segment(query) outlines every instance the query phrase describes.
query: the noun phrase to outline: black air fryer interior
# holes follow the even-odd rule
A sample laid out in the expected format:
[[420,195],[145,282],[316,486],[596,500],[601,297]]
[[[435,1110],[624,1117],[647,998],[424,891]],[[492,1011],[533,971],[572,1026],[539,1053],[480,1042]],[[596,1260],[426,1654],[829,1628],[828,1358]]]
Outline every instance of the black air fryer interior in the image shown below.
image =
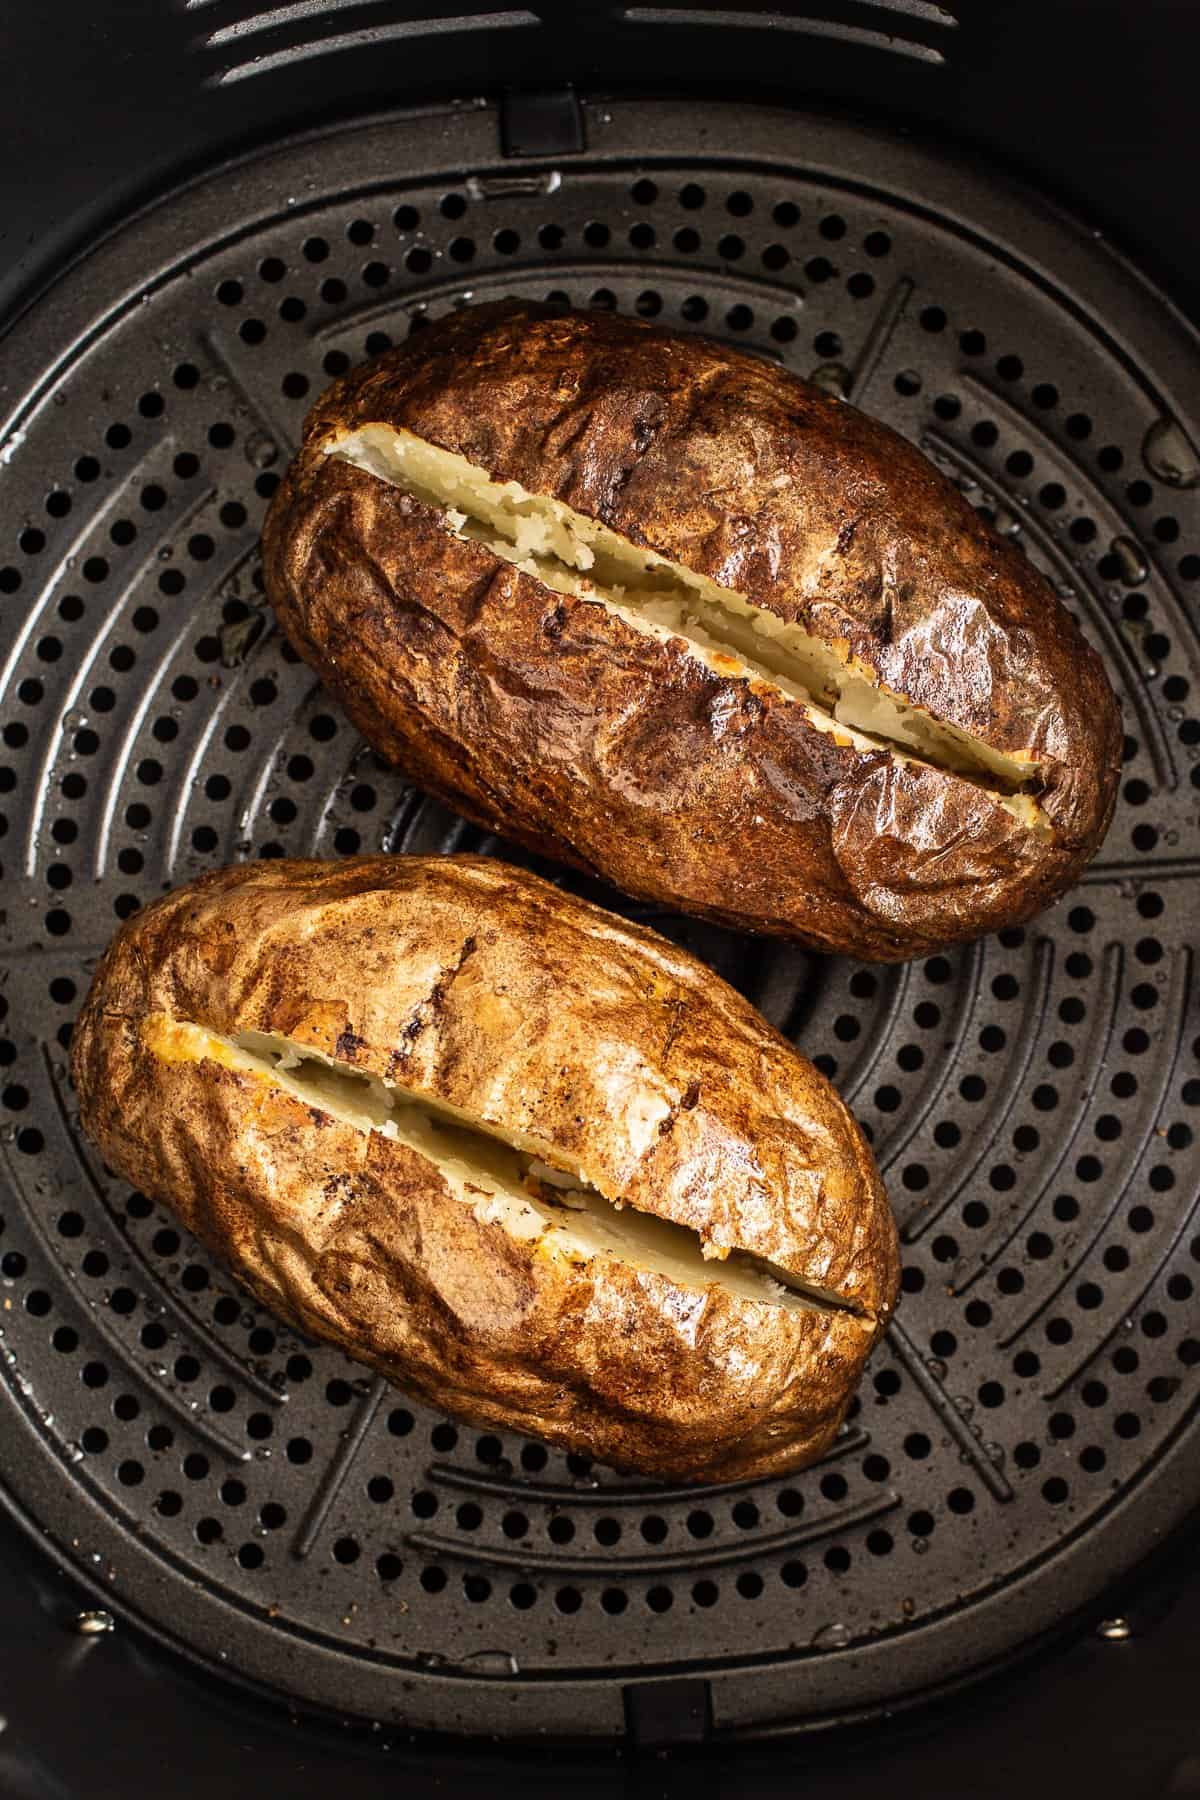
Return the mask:
[[[152,1779],[163,1744],[255,1745],[262,1779],[323,1780],[351,1753],[306,1725],[302,1750],[282,1740],[279,1704],[358,1721],[358,1749],[430,1731],[721,1747],[943,1699],[938,1735],[908,1743],[914,1792],[957,1732],[976,1793],[1005,1772],[988,1740],[990,1708],[1026,1709],[1044,1769],[1075,1722],[1145,1691],[1111,1743],[1078,1744],[1106,1772],[1127,1746],[1130,1794],[1160,1792],[1191,1731],[1156,1601],[1179,1577],[1131,1577],[1197,1505],[1197,1022],[1195,978],[1200,364],[1194,333],[1103,239],[940,147],[799,109],[812,92],[911,117],[941,109],[1027,167],[1057,132],[1062,191],[1121,213],[1133,180],[1186,120],[1125,117],[1124,178],[1086,188],[1101,125],[1078,93],[1054,126],[1033,102],[1047,70],[1030,69],[1018,116],[987,103],[1012,36],[924,5],[851,5],[818,22],[587,6],[569,32],[513,11],[476,30],[420,29],[385,5],[275,7],[268,20],[215,1],[99,25],[124,93],[81,95],[63,156],[80,43],[67,46],[54,123],[28,102],[57,149],[5,204],[10,237],[37,239],[8,289],[34,298],[0,346],[6,539],[0,559],[5,919],[0,965],[4,1018],[1,1459],[7,1506],[66,1573],[15,1577],[12,1692],[36,1674],[69,1682],[100,1748],[81,1764],[34,1700],[6,1703],[14,1791],[101,1793]],[[502,847],[413,792],[361,744],[282,643],[263,605],[255,544],[264,507],[322,382],[455,305],[508,292],[620,310],[728,338],[837,390],[912,436],[1052,579],[1108,662],[1127,717],[1126,783],[1110,839],[1079,890],[1027,929],[897,970],[820,959],[641,910],[737,984],[836,1080],[873,1136],[906,1237],[905,1303],[836,1451],[802,1477],[725,1489],[663,1490],[525,1442],[451,1425],[261,1315],[159,1210],[108,1178],[79,1138],[63,1064],[73,1011],[115,923],[162,888],[235,856]],[[262,147],[150,208],[54,280],[50,259],[146,188],[151,170],[210,160],[256,124]],[[1069,1621],[1090,1634],[1016,1687],[951,1698],[962,1680],[1049,1639]],[[666,67],[706,101],[576,97],[561,83]],[[1161,276],[1185,222],[1166,181],[1126,233]],[[429,103],[277,142],[272,126],[385,96]],[[1083,60],[1129,77],[1116,8],[1093,10]],[[705,1764],[706,1781],[782,1781],[780,1760]],[[1053,46],[1074,8],[1014,9]],[[415,1779],[378,1757],[355,1765],[360,1785]],[[178,1674],[171,1653],[200,1664],[212,1688]],[[1132,1730],[1157,1718],[1153,1757]],[[537,1776],[561,1792],[566,1762]]]

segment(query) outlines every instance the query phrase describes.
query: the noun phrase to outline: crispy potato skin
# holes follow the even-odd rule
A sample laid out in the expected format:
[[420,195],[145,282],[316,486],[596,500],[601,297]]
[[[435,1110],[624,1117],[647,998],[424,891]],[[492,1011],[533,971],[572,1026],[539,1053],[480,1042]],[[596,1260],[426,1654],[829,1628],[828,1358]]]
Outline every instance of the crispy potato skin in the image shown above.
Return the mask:
[[[523,1430],[665,1479],[732,1479],[778,1472],[811,1461],[831,1440],[898,1291],[895,1227],[866,1142],[832,1088],[744,1001],[685,952],[519,871],[486,859],[398,857],[237,865],[168,895],[122,927],[100,966],[73,1036],[72,1067],[84,1128],[109,1166],[167,1205],[270,1307],[434,1404],[479,1422]],[[148,1047],[145,1022],[160,1013],[219,1032],[276,1031],[418,1092],[555,1145],[607,1190],[727,1245],[752,1250],[861,1306],[866,1313],[790,1311],[712,1287],[697,1291],[601,1257],[582,1265],[517,1241],[454,1198],[434,1164],[401,1144],[345,1125],[259,1078],[208,1061],[165,1061]]]
[[[987,530],[958,491],[921,455],[886,427],[776,368],[726,348],[607,314],[570,315],[507,301],[459,312],[334,384],[310,414],[302,449],[274,499],[263,536],[267,589],[283,627],[375,747],[469,817],[639,895],[730,924],[876,960],[899,960],[1030,917],[1065,889],[1099,846],[1114,805],[1121,749],[1119,710],[1101,664],[1047,584],[1014,548]],[[453,539],[433,509],[322,453],[329,440],[372,421],[406,429],[532,491],[552,496],[829,641],[841,640],[892,689],[1006,752],[1026,752],[1042,764],[1052,842],[1029,834],[983,790],[939,772],[836,746],[776,692],[716,673],[589,604],[557,595],[478,544]]]

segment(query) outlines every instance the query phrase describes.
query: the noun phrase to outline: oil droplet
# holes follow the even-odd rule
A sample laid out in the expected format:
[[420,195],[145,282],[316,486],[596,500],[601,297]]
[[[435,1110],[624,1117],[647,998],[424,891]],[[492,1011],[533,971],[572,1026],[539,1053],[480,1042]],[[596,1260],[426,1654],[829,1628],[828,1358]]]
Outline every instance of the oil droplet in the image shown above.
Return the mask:
[[998,505],[995,510],[993,517],[993,528],[1002,536],[1011,538],[1020,535],[1023,522],[1004,505]]
[[462,1671],[489,1678],[502,1679],[516,1677],[520,1672],[520,1666],[517,1658],[510,1651],[485,1649],[467,1656],[461,1663]]
[[953,1397],[952,1403],[959,1414],[965,1419],[969,1419],[974,1413],[974,1403],[966,1396],[959,1395]]
[[913,1539],[912,1547],[914,1554],[923,1555],[928,1552],[930,1546],[928,1538],[918,1537]]
[[815,1632],[810,1640],[812,1647],[820,1649],[838,1649],[846,1647],[851,1642],[851,1634],[849,1629],[843,1622],[835,1621],[822,1626]]
[[417,1651],[414,1660],[418,1667],[428,1670],[437,1670],[447,1666],[448,1660],[443,1654],[431,1651]]
[[944,1380],[948,1372],[946,1363],[939,1358],[928,1358],[926,1362],[926,1367],[931,1376],[940,1381]]
[[73,1628],[80,1636],[98,1636],[112,1631],[116,1625],[113,1615],[104,1609],[89,1609],[78,1613],[73,1622]]
[[834,362],[820,364],[810,372],[808,379],[815,385],[827,393],[843,399],[849,391],[850,381],[850,372],[845,365]]
[[1144,439],[1142,449],[1143,460],[1150,472],[1167,485],[1176,488],[1191,488],[1200,483],[1200,455],[1176,420],[1165,415],[1151,426]]
[[1134,539],[1126,535],[1120,535],[1113,538],[1110,545],[1110,553],[1118,560],[1120,577],[1127,585],[1134,586],[1146,580],[1149,570],[1144,552]]

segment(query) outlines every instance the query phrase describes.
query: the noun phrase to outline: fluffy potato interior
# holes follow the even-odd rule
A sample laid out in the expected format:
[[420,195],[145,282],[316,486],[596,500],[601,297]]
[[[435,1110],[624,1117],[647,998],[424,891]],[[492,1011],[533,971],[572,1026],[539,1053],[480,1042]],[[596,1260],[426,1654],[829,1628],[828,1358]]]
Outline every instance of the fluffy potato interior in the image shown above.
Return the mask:
[[362,1132],[377,1132],[419,1153],[435,1165],[454,1197],[486,1220],[543,1253],[583,1264],[598,1256],[612,1258],[694,1289],[718,1285],[744,1298],[791,1309],[850,1310],[844,1303],[760,1258],[736,1249],[722,1260],[709,1260],[696,1232],[604,1198],[576,1170],[551,1164],[542,1156],[457,1112],[280,1036],[249,1031],[226,1037],[193,1024],[156,1015],[149,1023],[147,1035],[151,1050],[166,1062],[207,1060],[278,1085],[301,1101]]
[[629,542],[607,527],[548,496],[532,494],[515,482],[494,482],[484,469],[407,431],[372,423],[328,443],[324,450],[441,509],[449,529],[476,540],[555,590],[604,606],[641,633],[665,640],[683,640],[689,652],[719,674],[763,681],[801,704],[812,726],[864,751],[886,750],[900,759],[928,763],[985,787],[1028,829],[1049,834],[1050,826],[1032,794],[1023,791],[1037,774],[1037,764],[999,751],[945,721],[941,721],[871,679],[834,647],[750,603],[743,595]]

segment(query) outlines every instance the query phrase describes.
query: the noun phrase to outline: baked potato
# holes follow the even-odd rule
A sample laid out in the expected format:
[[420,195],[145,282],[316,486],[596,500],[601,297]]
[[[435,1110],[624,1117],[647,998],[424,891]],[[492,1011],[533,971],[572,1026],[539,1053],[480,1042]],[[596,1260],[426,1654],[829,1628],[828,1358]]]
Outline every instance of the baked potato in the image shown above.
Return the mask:
[[267,590],[283,628],[376,749],[469,818],[639,896],[741,928],[881,961],[903,959],[1025,919],[1064,891],[1095,851],[1111,819],[1122,753],[1119,710],[1101,664],[1043,577],[981,522],[959,492],[912,446],[862,412],[749,355],[624,318],[504,302],[458,312],[336,382],[310,413],[301,450],[273,500],[263,538]]
[[836,1430],[897,1293],[897,1239],[884,1192],[863,1136],[828,1083],[739,996],[687,953],[528,874],[487,859],[398,857],[252,863],[228,868],[163,897],[124,925],[100,964],[72,1039],[72,1071],[84,1127],[109,1167],[167,1206],[272,1310],[437,1406],[479,1423],[533,1433],[614,1464],[672,1480],[735,1479],[791,1469],[821,1454]]

